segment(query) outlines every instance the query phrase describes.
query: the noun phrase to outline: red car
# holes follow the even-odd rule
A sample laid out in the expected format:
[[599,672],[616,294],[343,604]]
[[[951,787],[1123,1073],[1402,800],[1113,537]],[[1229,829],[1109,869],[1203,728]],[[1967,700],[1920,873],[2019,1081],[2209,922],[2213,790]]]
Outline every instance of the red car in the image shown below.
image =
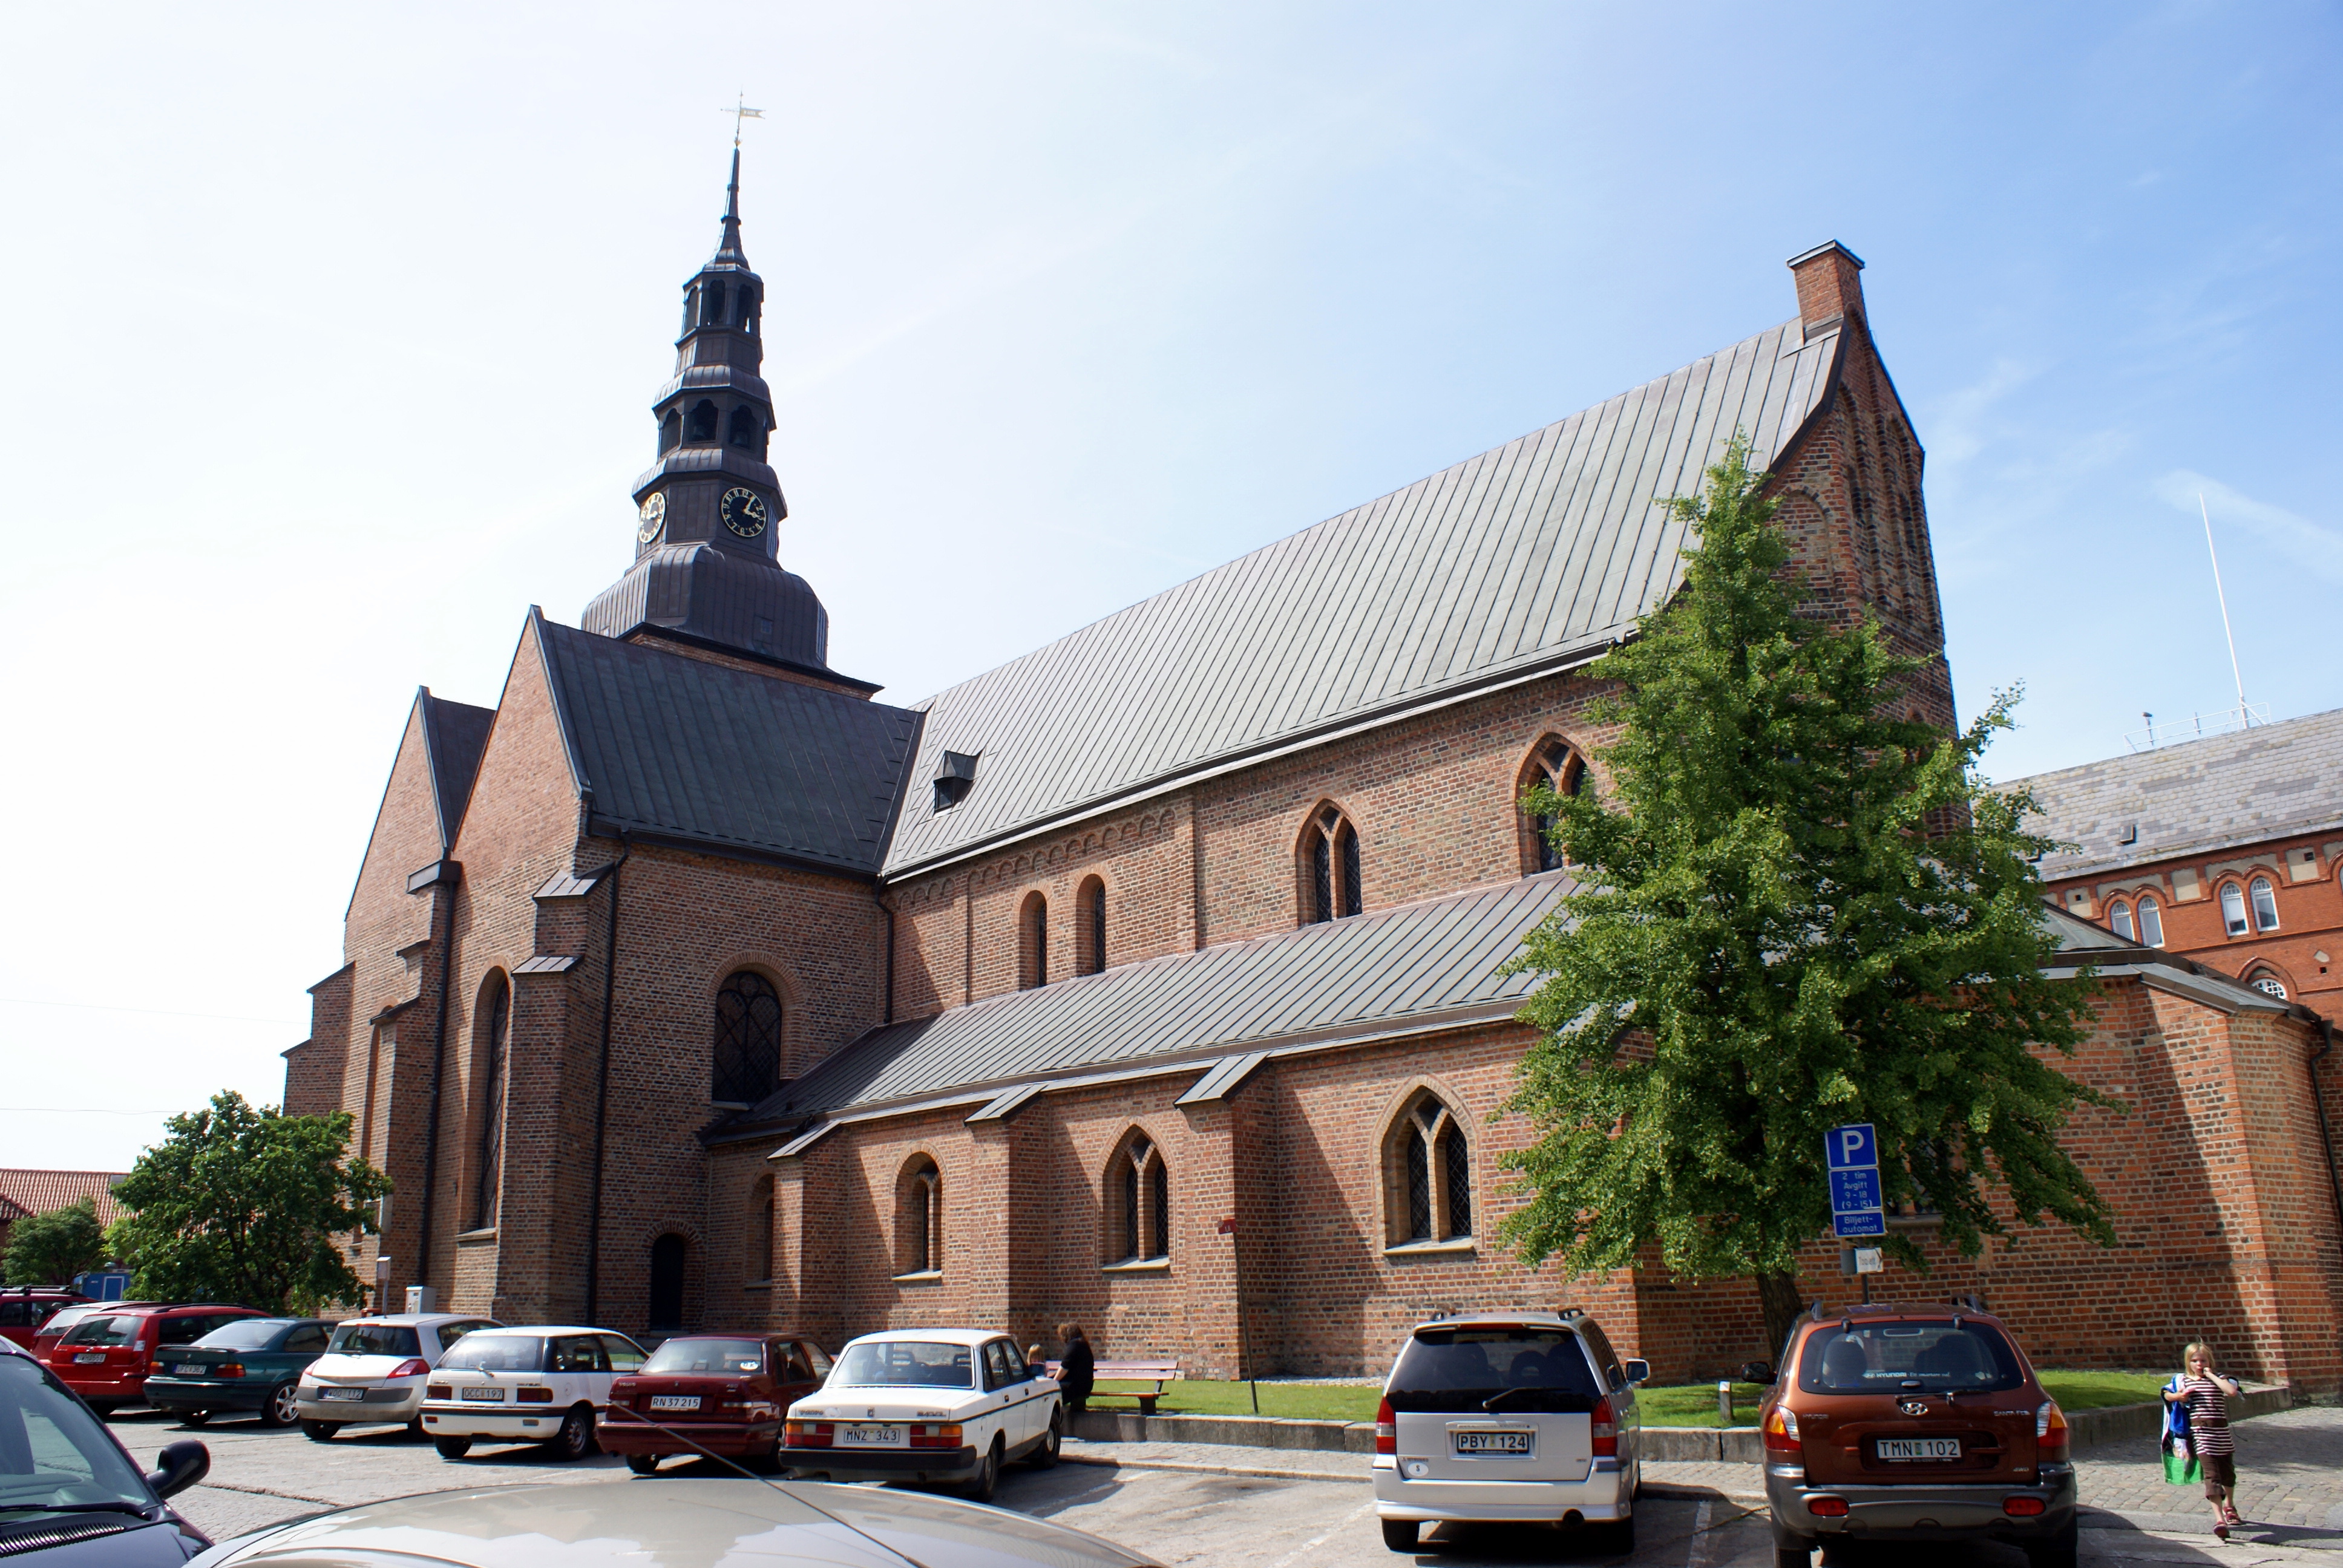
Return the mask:
[[119,1407],[142,1402],[146,1379],[169,1350],[192,1344],[227,1322],[264,1315],[242,1306],[213,1304],[106,1303],[105,1311],[85,1312],[48,1348],[43,1359],[51,1371],[103,1417]]
[[639,1371],[616,1378],[595,1432],[603,1450],[624,1456],[634,1473],[652,1474],[663,1456],[714,1454],[735,1459],[777,1462],[784,1415],[791,1402],[812,1392],[829,1374],[830,1359],[811,1341],[797,1335],[741,1332],[681,1335],[660,1343]]
[[89,1299],[71,1290],[25,1286],[0,1292],[0,1336],[30,1350],[41,1328],[64,1308],[85,1302]]

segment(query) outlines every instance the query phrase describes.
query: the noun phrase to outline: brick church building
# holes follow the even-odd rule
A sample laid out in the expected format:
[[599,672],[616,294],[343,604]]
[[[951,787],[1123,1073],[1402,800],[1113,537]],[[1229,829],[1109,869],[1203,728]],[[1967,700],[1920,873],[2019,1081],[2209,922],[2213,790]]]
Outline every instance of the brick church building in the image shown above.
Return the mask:
[[[1872,614],[1904,648],[1939,654],[1944,640],[1914,428],[1873,344],[1854,254],[1832,242],[1791,260],[1796,314],[1698,361],[1266,547],[909,707],[829,665],[822,603],[779,558],[789,511],[767,448],[774,420],[762,363],[764,289],[741,248],[737,161],[719,250],[686,286],[675,375],[655,398],[656,460],[636,483],[636,558],[571,628],[531,608],[494,709],[417,694],[346,916],[346,966],[316,985],[312,1038],[288,1052],[287,1108],[351,1111],[360,1150],[397,1182],[386,1231],[356,1261],[510,1322],[588,1321],[639,1332],[767,1323],[836,1341],[889,1324],[996,1323],[1030,1341],[1074,1318],[1106,1354],[1168,1354],[1219,1376],[1378,1369],[1408,1323],[1442,1308],[1579,1301],[1668,1379],[1765,1354],[1751,1288],[1638,1269],[1591,1282],[1526,1271],[1489,1240],[1510,1199],[1497,1160],[1529,1131],[1499,1115],[1528,1031],[1513,1019],[1528,982],[1496,972],[1565,884],[1517,799],[1534,779],[1601,789],[1587,706],[1605,689],[1600,660],[1680,585],[1682,529],[1655,500],[1692,491],[1734,431],[1746,431],[1826,614]],[[2047,910],[2072,956],[2107,972],[2103,1025],[2074,1070],[2137,1108],[2077,1122],[2075,1145],[2123,1209],[2118,1251],[2037,1231],[1902,1289],[1986,1292],[2046,1361],[2160,1365],[2201,1331],[2248,1371],[2330,1389],[2338,1382],[2338,1237],[2312,1110],[2335,1090],[2312,1016],[2286,1001]],[[1941,661],[1922,710],[1950,727],[1955,698]],[[1817,1244],[1814,1293],[1839,1297],[1835,1251]]]

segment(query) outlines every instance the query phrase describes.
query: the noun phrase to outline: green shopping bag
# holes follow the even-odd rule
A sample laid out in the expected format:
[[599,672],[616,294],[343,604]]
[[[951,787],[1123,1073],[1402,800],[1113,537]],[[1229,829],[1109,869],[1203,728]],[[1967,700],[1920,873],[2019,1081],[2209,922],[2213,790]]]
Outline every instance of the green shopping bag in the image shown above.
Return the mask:
[[2196,1485],[2201,1481],[2199,1460],[2183,1445],[2175,1444],[2163,1450],[2164,1478],[2167,1483],[2177,1485]]

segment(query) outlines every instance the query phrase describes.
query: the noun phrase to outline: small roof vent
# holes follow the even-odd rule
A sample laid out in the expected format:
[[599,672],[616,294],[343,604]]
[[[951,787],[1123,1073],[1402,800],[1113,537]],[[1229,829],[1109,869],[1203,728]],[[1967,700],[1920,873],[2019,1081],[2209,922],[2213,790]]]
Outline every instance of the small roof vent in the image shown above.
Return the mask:
[[940,764],[933,781],[933,809],[940,812],[958,805],[972,790],[979,759],[977,754],[965,754],[947,750],[942,753]]

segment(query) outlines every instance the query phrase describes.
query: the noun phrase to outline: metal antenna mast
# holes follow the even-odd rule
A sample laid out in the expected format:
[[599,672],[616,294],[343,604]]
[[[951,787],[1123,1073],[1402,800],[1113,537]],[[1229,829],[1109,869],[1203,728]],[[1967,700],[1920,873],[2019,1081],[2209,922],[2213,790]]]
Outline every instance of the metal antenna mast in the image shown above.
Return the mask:
[[2247,704],[2223,587],[2204,496],[2200,491],[2200,517],[2203,520],[2224,628],[2238,701],[2239,719],[2242,726],[2249,727],[2252,721]]

